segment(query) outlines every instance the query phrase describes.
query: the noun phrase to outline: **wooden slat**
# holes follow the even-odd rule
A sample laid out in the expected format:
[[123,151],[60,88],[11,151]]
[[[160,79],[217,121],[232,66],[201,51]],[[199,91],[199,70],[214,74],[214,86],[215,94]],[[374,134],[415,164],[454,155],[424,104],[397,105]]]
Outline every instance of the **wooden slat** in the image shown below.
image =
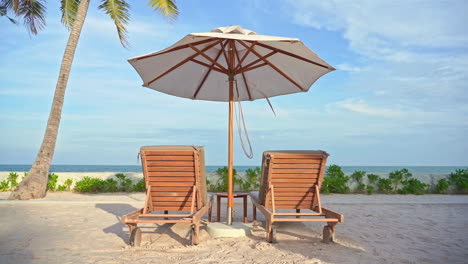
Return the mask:
[[314,192],[314,189],[310,187],[282,187],[284,188],[279,188],[275,191],[277,192],[294,193],[292,192],[303,195],[307,193]]
[[[190,182],[194,183],[195,181],[195,177],[167,177],[159,176],[157,177],[149,177],[148,180],[150,182]],[[194,185],[193,183],[192,185]]]
[[189,186],[173,187],[167,187],[164,186],[160,187],[153,187],[152,189],[152,193],[160,192],[164,192],[171,193],[171,192],[178,193],[183,193],[192,192],[193,186],[187,187]]
[[194,171],[190,171],[188,172],[148,172],[147,176],[154,177],[176,177],[180,176],[189,177],[193,177],[195,176],[195,172]]
[[161,207],[186,207],[186,206],[190,207],[191,202],[183,201],[167,201],[153,200],[153,205],[156,208],[163,206]]
[[279,153],[277,154],[275,153],[270,155],[273,157],[275,158],[273,159],[283,159],[281,158],[288,159],[317,159],[321,160],[322,159],[322,155],[318,154],[299,154],[283,153]]
[[147,161],[147,166],[151,166],[172,167],[194,167],[194,162],[192,161],[172,161],[174,162],[168,161]]
[[298,218],[300,219],[292,218],[275,218],[275,222],[337,222],[339,221],[335,218]]
[[275,204],[278,205],[306,205],[310,207],[312,204],[313,203],[309,200],[297,201],[285,200],[287,201],[279,200],[275,200]]
[[318,178],[318,174],[316,173],[299,173],[295,174],[272,174],[272,179],[290,179],[288,178],[297,179],[309,179],[310,181],[314,181]]
[[194,168],[192,167],[169,167],[151,166],[147,166],[147,171],[150,172],[158,172],[173,171],[177,171],[181,172],[186,171],[194,171]]
[[191,189],[185,192],[154,192],[156,191],[151,192],[151,196],[156,197],[183,197],[190,196],[191,198]]
[[311,183],[314,182],[310,179],[298,178],[292,178],[284,179],[278,178],[274,178],[271,181],[276,187],[276,183],[307,183]]
[[275,196],[275,201],[279,201],[283,200],[288,201],[300,201],[304,200],[305,201],[307,200],[312,201],[313,197],[312,195],[304,196],[283,196],[279,194],[281,193],[277,193],[276,198]]
[[282,158],[275,158],[272,162],[272,164],[305,164],[303,163],[312,164],[319,164],[321,163],[321,159],[306,159]]
[[191,156],[146,156],[146,160],[151,161],[177,161],[175,160],[182,161],[189,161],[193,160],[193,155]]
[[280,197],[293,197],[291,198],[300,197],[304,197],[308,198],[309,197],[313,197],[314,195],[313,193],[309,192],[304,192],[300,193],[298,192],[277,192],[277,196]]
[[320,164],[308,163],[292,163],[294,164],[288,163],[280,163],[278,164],[272,164],[272,168],[275,169],[285,169],[289,168],[294,169],[299,169],[303,168],[308,169],[316,169],[320,168]]
[[158,201],[165,202],[172,202],[170,201],[178,202],[182,202],[186,201],[187,202],[191,202],[192,198],[191,196],[179,197],[168,197],[152,196],[152,200],[155,201],[160,202]]
[[185,207],[175,207],[165,206],[155,205],[154,208],[154,210],[160,210],[177,211],[190,211],[191,208],[190,205]]
[[280,174],[284,173],[286,174],[295,173],[319,173],[319,169],[273,169],[272,172],[274,174]]
[[161,156],[163,155],[168,156],[187,156],[193,155],[194,152],[189,150],[147,150],[142,151],[145,153],[146,157],[151,156],[156,156],[154,155]]
[[306,188],[310,188],[314,186],[316,184],[310,183],[277,183],[273,186],[275,186],[275,188],[282,188],[295,187]]
[[283,205],[278,205],[277,204],[276,209],[309,209],[312,207],[308,206],[301,205],[299,206]]
[[166,186],[178,187],[189,186],[193,186],[193,182],[150,182],[149,184],[152,186],[161,187]]

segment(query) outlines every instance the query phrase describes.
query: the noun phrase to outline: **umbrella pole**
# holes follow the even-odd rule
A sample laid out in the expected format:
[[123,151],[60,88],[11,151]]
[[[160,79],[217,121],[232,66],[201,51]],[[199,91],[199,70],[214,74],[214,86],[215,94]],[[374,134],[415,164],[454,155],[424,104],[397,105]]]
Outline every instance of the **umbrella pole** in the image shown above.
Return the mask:
[[227,224],[230,225],[232,224],[233,202],[233,114],[234,110],[233,95],[233,81],[230,77],[229,84],[229,94],[230,98],[229,105],[229,125],[228,148],[228,203],[227,212],[226,217],[227,215]]
[[229,61],[228,65],[229,71],[228,77],[229,81],[229,124],[228,147],[228,198],[227,215],[226,213],[227,219],[227,224],[232,226],[233,210],[233,126],[234,104],[234,73],[232,69],[234,68],[234,55],[233,42],[232,39],[229,43]]

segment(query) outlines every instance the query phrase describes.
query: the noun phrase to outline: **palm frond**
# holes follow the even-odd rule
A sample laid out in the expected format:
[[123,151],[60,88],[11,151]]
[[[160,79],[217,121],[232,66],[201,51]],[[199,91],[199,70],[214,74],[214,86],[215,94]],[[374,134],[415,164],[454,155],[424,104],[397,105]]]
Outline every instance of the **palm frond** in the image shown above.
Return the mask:
[[[19,2],[18,8],[16,14],[23,17],[23,21],[29,33],[36,35],[41,30],[45,28],[46,22],[46,8],[44,4],[45,0],[24,0]],[[16,2],[15,0],[12,2]]]
[[18,24],[18,22],[12,18],[8,16],[7,10],[8,10],[6,6],[3,6],[3,3],[0,3],[0,16],[4,16],[8,19],[14,24]]
[[127,30],[126,26],[128,25],[129,17],[129,10],[130,6],[126,1],[122,0],[102,0],[102,4],[97,8],[104,10],[111,18],[113,20],[116,27],[119,38],[122,45],[127,48],[129,45],[127,38]]
[[154,9],[156,11],[158,11],[167,18],[171,19],[172,20],[176,19],[179,13],[176,5],[176,1],[174,0],[150,0],[149,3],[150,7]]
[[60,9],[62,13],[62,16],[61,21],[69,31],[72,27],[75,20],[79,4],[81,0],[61,0],[61,5]]

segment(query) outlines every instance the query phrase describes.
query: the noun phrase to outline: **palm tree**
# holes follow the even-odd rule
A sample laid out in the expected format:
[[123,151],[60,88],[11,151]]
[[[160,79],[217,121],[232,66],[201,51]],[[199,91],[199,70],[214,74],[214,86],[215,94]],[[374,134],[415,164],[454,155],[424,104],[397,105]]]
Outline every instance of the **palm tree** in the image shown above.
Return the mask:
[[[71,30],[64,54],[55,91],[55,93],[44,137],[35,161],[27,176],[11,194],[8,199],[17,199],[22,200],[40,198],[45,197],[49,171],[55,148],[61,117],[63,103],[68,80],[76,48],[89,6],[90,0],[61,0],[62,22],[67,28]],[[36,8],[39,6],[44,7],[42,3],[45,0],[2,0],[2,4],[9,10],[13,10],[16,15],[23,15],[25,24],[33,34],[37,34],[37,29],[41,29],[45,25],[45,20],[37,19],[45,16],[45,8]],[[127,26],[129,19],[129,4],[124,0],[101,0],[101,4],[98,8],[108,14],[114,23],[121,43],[124,47],[128,46],[126,25]],[[149,0],[149,4],[151,8],[161,13],[166,17],[174,19],[178,14],[178,10],[175,4],[175,0]],[[21,11],[21,6],[26,6],[26,11]],[[43,20],[44,23],[36,23]]]

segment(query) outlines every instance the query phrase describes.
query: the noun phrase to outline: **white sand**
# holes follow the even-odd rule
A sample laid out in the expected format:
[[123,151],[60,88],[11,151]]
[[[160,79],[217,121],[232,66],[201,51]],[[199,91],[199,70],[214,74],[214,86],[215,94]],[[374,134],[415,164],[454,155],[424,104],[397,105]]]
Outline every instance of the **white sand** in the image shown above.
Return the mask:
[[[151,224],[145,225],[142,246],[138,248],[127,247],[128,229],[119,222],[119,217],[142,206],[144,197],[142,193],[88,195],[69,193],[51,193],[44,199],[32,201],[6,201],[7,193],[0,194],[0,263],[187,263],[396,263],[468,263],[468,195],[428,195],[420,196],[406,195],[322,195],[323,206],[345,215],[345,223],[338,224],[336,244],[324,244],[320,242],[323,223],[285,223],[278,226],[277,244],[265,243],[263,229],[255,229],[251,237],[212,239],[203,229],[199,246],[189,246],[188,234],[189,226],[180,224],[155,226]],[[241,205],[236,204],[236,219],[240,221]]]

